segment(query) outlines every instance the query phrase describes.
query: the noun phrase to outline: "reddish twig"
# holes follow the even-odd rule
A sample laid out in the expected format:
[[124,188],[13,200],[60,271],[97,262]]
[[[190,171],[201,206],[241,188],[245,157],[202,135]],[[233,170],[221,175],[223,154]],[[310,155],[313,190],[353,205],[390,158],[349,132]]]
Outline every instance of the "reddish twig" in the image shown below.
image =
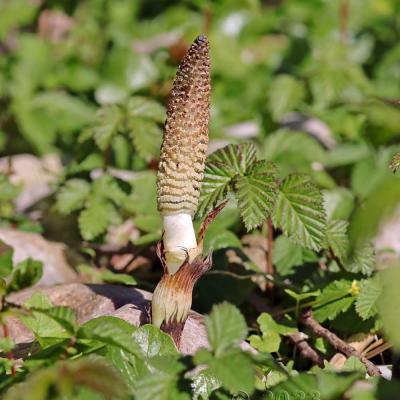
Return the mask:
[[322,337],[328,341],[334,348],[348,357],[353,356],[357,358],[366,366],[368,374],[371,376],[380,376],[381,374],[379,368],[356,350],[354,347],[345,342],[332,332],[318,323],[313,317],[311,309],[305,309],[301,314],[300,321],[316,335]]
[[307,342],[308,336],[302,332],[297,332],[286,335],[289,339],[295,346],[298,350],[301,356],[310,360],[315,364],[322,368],[324,367],[324,360],[323,356],[310,346],[311,345]]
[[348,39],[348,31],[349,11],[349,4],[348,0],[344,0],[341,2],[339,14],[340,12],[340,32],[341,42],[346,43]]
[[[8,353],[7,351],[7,357],[11,362],[11,375],[14,376],[16,375],[16,371],[14,363],[14,356],[12,351],[11,349]],[[6,323],[3,323],[2,328],[3,326],[3,337],[5,338],[9,338],[9,334],[8,327]]]

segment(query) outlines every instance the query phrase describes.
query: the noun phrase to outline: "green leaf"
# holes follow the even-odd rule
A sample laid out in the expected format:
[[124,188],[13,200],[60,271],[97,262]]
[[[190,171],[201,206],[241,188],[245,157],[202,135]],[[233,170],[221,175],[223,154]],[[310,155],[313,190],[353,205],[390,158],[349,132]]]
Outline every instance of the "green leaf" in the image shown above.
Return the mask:
[[[53,344],[61,339],[69,338],[70,334],[64,328],[60,322],[59,323],[60,318],[55,318],[46,314],[45,310],[51,312],[52,304],[48,296],[40,292],[35,292],[30,299],[25,302],[24,306],[32,310],[31,315],[22,315],[21,318],[22,322],[32,331],[43,348]],[[56,315],[60,312],[56,311],[54,312]],[[68,319],[72,319],[70,313]]]
[[127,106],[127,110],[128,116],[133,117],[137,117],[149,119],[155,121],[159,123],[163,123],[166,118],[166,113],[164,108],[157,102],[151,99],[139,96],[134,96],[129,99]]
[[268,107],[274,120],[278,121],[287,113],[296,109],[303,100],[305,93],[304,86],[302,82],[295,79],[293,76],[282,74],[274,78],[271,85],[268,96]]
[[37,400],[44,400],[49,398],[49,393],[59,394],[61,398],[75,398],[75,389],[82,385],[103,396],[103,398],[115,399],[123,397],[126,393],[126,387],[122,379],[113,366],[102,357],[92,355],[76,360],[60,361],[49,367],[41,369],[29,375],[25,381],[19,385],[15,385],[7,394],[5,398],[8,400],[25,399],[29,392],[29,398]]
[[5,242],[0,241],[0,278],[4,278],[6,277],[12,272],[13,268],[13,248],[4,243]]
[[258,351],[268,353],[277,352],[279,349],[281,341],[281,338],[279,334],[271,331],[263,334],[260,336],[256,335],[252,335],[249,337],[250,345]]
[[[217,378],[221,383],[223,387],[234,393],[235,392],[243,391],[251,395],[254,389],[254,369],[251,361],[248,355],[238,350],[231,350],[217,357],[210,357],[207,362],[209,372]],[[198,363],[198,361],[195,357],[195,362]]]
[[39,291],[33,293],[31,297],[26,301],[25,300],[24,304],[27,308],[48,309],[52,307],[52,303],[50,299],[47,294],[45,294]]
[[346,260],[347,256],[348,248],[348,239],[347,234],[348,222],[341,220],[333,220],[328,222],[326,229],[326,247],[331,249],[335,256],[339,258],[342,263]]
[[81,273],[89,277],[91,283],[101,283],[105,282],[114,283],[118,283],[131,286],[132,285],[136,285],[137,283],[136,279],[132,275],[121,273],[116,273],[109,270],[100,270],[90,266],[86,265],[79,265],[77,270]]
[[80,213],[78,221],[80,231],[82,235],[85,240],[92,240],[101,234],[104,233],[109,225],[114,220],[116,211],[114,207],[110,202],[106,201],[92,200],[84,210]]
[[221,385],[221,383],[217,377],[212,373],[211,373],[209,369],[205,369],[196,374],[192,379],[191,386],[192,391],[193,395],[193,400],[204,400],[209,398],[212,392],[219,388]]
[[119,106],[115,105],[110,105],[99,109],[96,115],[95,123],[92,129],[92,134],[94,135],[94,139],[98,147],[102,150],[104,150],[108,148],[111,142],[112,137],[122,128],[123,116],[122,110]]
[[68,180],[58,193],[57,198],[56,206],[59,212],[64,214],[68,214],[79,209],[83,207],[88,196],[90,192],[90,187],[89,183],[82,179],[72,179]]
[[114,366],[120,373],[126,383],[131,393],[134,389],[136,387],[140,368],[138,364],[140,364],[139,360],[136,356],[131,353],[126,351],[119,347],[110,345],[106,347],[106,351],[105,357],[111,361]]
[[135,399],[148,400],[190,400],[191,398],[188,390],[184,391],[181,388],[183,381],[180,382],[179,375],[186,367],[175,357],[167,356],[163,356],[161,357],[157,357],[157,360],[154,359],[150,370],[146,371],[139,376],[138,381],[140,382],[134,390]]
[[274,241],[273,262],[276,268],[276,272],[283,276],[289,275],[294,272],[294,267],[299,266],[307,262],[312,262],[317,260],[316,255],[312,251],[301,246],[294,242],[290,239],[283,235],[281,235]]
[[357,245],[354,251],[350,256],[345,266],[345,270],[355,273],[362,273],[363,275],[370,276],[374,272],[376,264],[375,263],[375,257],[374,250],[371,244],[367,243]]
[[237,175],[244,175],[247,169],[256,159],[256,149],[254,145],[250,143],[246,143],[238,145],[229,145],[213,153],[207,158],[204,176],[197,213],[197,217],[201,217],[213,209],[213,207],[223,201],[232,188],[232,179]]
[[39,114],[45,115],[51,122],[53,129],[60,132],[73,132],[92,122],[94,118],[94,109],[92,105],[76,96],[71,95],[66,92],[58,91],[46,91],[44,92],[40,92],[34,96],[30,103],[33,112]]
[[91,320],[82,325],[79,329],[77,335],[78,339],[90,339],[108,345],[116,346],[134,354],[141,355],[141,350],[138,344],[133,340],[132,336],[136,329],[136,328],[127,322],[119,318],[110,316],[103,316]]
[[2,173],[0,173],[0,201],[10,201],[16,198],[20,192],[21,189],[15,185],[11,183],[8,177]]
[[271,388],[271,395],[276,397],[281,396],[282,392],[288,398],[306,395],[306,398],[314,399],[334,400],[343,398],[343,395],[348,389],[361,375],[360,373],[351,373],[347,372],[335,373],[322,371],[318,371],[316,375],[305,373],[303,373],[293,376],[286,380]]
[[262,155],[266,160],[271,161],[277,164],[282,176],[289,174],[287,173],[297,172],[312,173],[312,163],[319,163],[323,164],[326,158],[326,152],[321,144],[314,138],[308,134],[300,131],[295,131],[287,129],[279,129],[266,137],[262,147]]
[[264,352],[277,352],[279,349],[281,341],[281,335],[284,335],[292,333],[297,332],[296,328],[292,326],[277,323],[268,313],[262,313],[257,319],[262,334],[261,336],[253,335],[250,336],[250,344],[258,350]]
[[11,279],[7,286],[7,292],[11,292],[21,290],[28,287],[32,286],[39,281],[42,276],[43,272],[43,266],[42,262],[38,261],[28,258],[18,264],[15,268]]
[[4,337],[0,338],[0,352],[3,353],[7,353],[11,351],[15,346],[15,344],[13,340],[9,337]]
[[160,127],[153,121],[142,118],[136,118],[131,118],[128,122],[129,130],[129,134],[133,142],[134,146],[140,157],[149,162],[153,157],[154,158],[159,154],[161,145],[162,137],[162,132]]
[[383,219],[389,217],[394,211],[400,197],[400,180],[395,177],[391,177],[383,180],[369,195],[362,207],[358,207],[353,214],[350,225],[349,233],[351,249],[354,249],[359,243],[363,244],[374,235]]
[[115,204],[119,206],[123,204],[127,199],[127,195],[120,187],[117,180],[109,175],[104,175],[99,178],[94,180],[92,184],[92,197],[96,200],[105,199],[109,199]]
[[275,332],[281,335],[285,335],[299,331],[294,327],[286,324],[282,324],[278,323],[274,320],[270,314],[263,312],[257,319],[257,321],[260,327],[261,332],[264,333],[271,332]]
[[219,355],[232,346],[237,345],[240,341],[245,339],[247,334],[247,326],[243,316],[236,307],[228,303],[225,302],[218,305],[214,305],[210,314],[205,317],[205,323],[208,335],[208,338],[211,346],[216,355]]
[[324,238],[326,225],[322,194],[306,175],[299,174],[297,175],[290,175],[285,179],[280,187],[278,196],[273,215],[273,221],[275,225],[282,229],[285,234],[301,245],[316,251],[320,251]]
[[145,325],[140,327],[133,333],[132,338],[137,344],[142,351],[143,355],[147,358],[149,358],[157,356],[174,355],[178,354],[177,350],[171,337],[168,335],[160,331],[159,329],[152,325]]
[[204,253],[207,253],[211,251],[215,251],[220,249],[231,248],[243,248],[240,239],[232,232],[228,230],[217,231],[215,234],[210,234],[210,231],[207,231],[207,235],[205,236],[204,245]]
[[36,308],[32,307],[30,308],[38,313],[42,313],[55,321],[71,335],[75,333],[77,325],[76,324],[76,315],[74,310],[69,307],[63,306],[58,307],[47,308]]
[[400,350],[400,322],[399,313],[397,308],[400,303],[400,292],[399,288],[400,276],[400,269],[397,267],[393,267],[385,270],[380,273],[380,276],[382,284],[382,292],[378,302],[378,307],[383,324],[383,328],[388,338],[397,350]]
[[351,282],[346,280],[338,280],[331,283],[325,287],[317,298],[316,303],[313,308],[315,317],[319,322],[323,322],[328,319],[331,320],[335,319],[339,314],[349,309],[356,299],[354,296],[351,296]]
[[259,161],[254,163],[247,169],[245,176],[239,176],[234,180],[235,190],[235,194],[237,198],[241,217],[248,231],[259,226],[268,218],[272,211],[274,204],[277,190],[276,179],[276,167],[272,163],[264,161]]
[[378,301],[382,293],[383,289],[382,284],[378,278],[379,277],[375,277],[362,282],[361,289],[356,301],[355,306],[356,311],[359,316],[364,320],[372,317],[376,315],[378,311]]

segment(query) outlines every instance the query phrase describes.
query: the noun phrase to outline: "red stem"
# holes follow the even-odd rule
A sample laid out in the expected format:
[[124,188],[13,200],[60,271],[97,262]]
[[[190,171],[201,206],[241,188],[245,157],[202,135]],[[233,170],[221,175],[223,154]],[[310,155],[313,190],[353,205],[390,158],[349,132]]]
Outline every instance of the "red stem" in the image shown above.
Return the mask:
[[[14,360],[14,356],[12,350],[7,353],[7,358],[12,362],[11,367],[11,375],[14,376],[15,376],[16,372],[15,366],[13,362]],[[3,336],[4,338],[8,338],[9,337],[9,333],[7,324],[5,323],[2,325],[3,329]]]

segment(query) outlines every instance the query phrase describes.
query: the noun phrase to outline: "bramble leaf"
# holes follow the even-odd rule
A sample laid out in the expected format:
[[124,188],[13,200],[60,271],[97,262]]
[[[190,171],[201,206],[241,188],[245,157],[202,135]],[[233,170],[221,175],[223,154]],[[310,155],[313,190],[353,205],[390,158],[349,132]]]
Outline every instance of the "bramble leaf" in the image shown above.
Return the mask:
[[239,343],[239,341],[244,340],[247,334],[247,326],[243,316],[237,308],[231,304],[225,302],[214,306],[213,307],[211,313],[205,317],[205,323],[208,335],[208,338],[211,346],[216,355],[223,353],[228,348]]
[[326,230],[326,247],[331,249],[335,256],[338,257],[341,262],[345,261],[347,257],[348,245],[347,229],[349,225],[347,221],[341,220],[334,220],[328,222]]
[[58,193],[57,198],[56,206],[59,212],[64,214],[68,214],[79,209],[83,207],[86,200],[90,192],[90,187],[89,183],[82,179],[72,179],[68,180]]
[[104,233],[110,223],[114,220],[116,211],[114,207],[111,203],[107,201],[97,200],[93,200],[80,214],[78,219],[80,232],[85,240],[91,240],[95,238],[100,234]]
[[378,278],[374,277],[363,282],[361,286],[361,290],[358,296],[356,301],[355,306],[356,311],[361,318],[365,320],[371,317],[375,316],[378,310],[378,301],[382,293],[383,289],[382,284]]
[[98,146],[101,150],[107,149],[110,144],[112,137],[121,129],[123,121],[123,113],[120,107],[116,105],[110,105],[100,108],[97,112],[94,125],[92,129],[95,141]]
[[319,190],[307,175],[300,174],[296,175],[289,175],[283,182],[279,189],[278,197],[273,214],[273,221],[276,226],[282,229],[285,234],[301,245],[316,251],[320,250],[323,244],[326,225],[325,211],[323,205],[323,196]]
[[131,118],[128,122],[129,130],[129,134],[133,142],[134,146],[140,157],[147,161],[149,161],[157,156],[160,150],[161,143],[162,139],[162,131],[158,124],[151,120],[146,119],[137,117],[135,118]]
[[223,201],[232,189],[232,179],[237,175],[244,175],[247,169],[256,159],[256,149],[254,145],[250,143],[245,143],[238,145],[229,145],[211,154],[207,159],[197,214],[198,217],[201,217],[213,209],[214,206]]
[[277,190],[276,177],[276,168],[273,163],[264,161],[259,161],[253,163],[248,169],[245,175],[234,178],[235,194],[237,198],[241,217],[248,231],[261,225],[268,217],[272,211],[275,200]]

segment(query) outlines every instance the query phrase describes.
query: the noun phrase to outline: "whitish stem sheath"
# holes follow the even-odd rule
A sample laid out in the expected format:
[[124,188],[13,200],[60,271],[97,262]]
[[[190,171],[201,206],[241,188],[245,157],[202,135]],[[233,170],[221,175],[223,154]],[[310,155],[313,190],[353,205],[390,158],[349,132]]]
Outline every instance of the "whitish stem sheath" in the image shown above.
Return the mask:
[[163,223],[164,233],[163,240],[166,264],[167,268],[169,274],[174,274],[185,261],[189,253],[189,261],[194,260],[191,254],[197,247],[197,243],[191,215],[186,213],[177,213],[179,214],[165,215],[163,217]]

